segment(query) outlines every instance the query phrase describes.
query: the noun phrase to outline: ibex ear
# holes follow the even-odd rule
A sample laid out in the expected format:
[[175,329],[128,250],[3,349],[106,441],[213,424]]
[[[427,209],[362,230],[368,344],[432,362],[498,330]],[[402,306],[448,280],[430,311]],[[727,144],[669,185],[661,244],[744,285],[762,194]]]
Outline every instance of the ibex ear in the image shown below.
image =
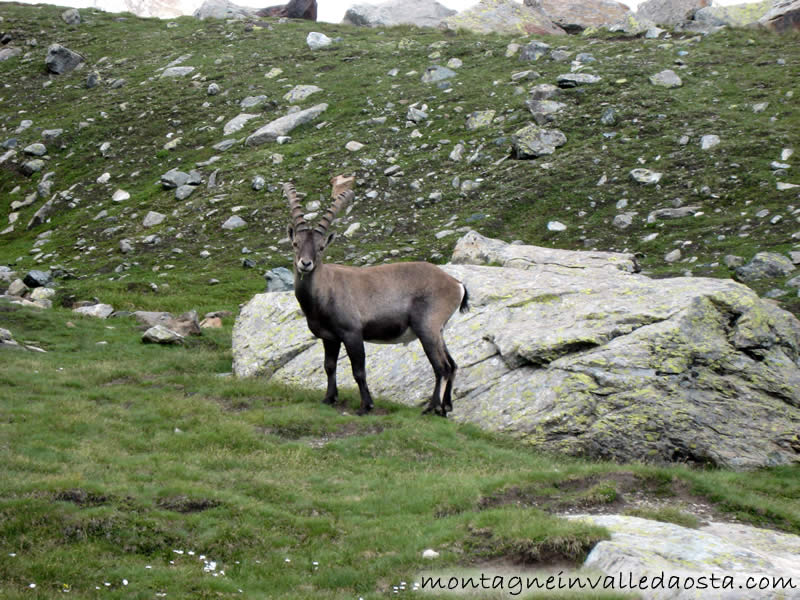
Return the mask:
[[295,231],[293,226],[289,224],[288,229],[288,236],[291,242],[292,241],[294,240],[294,235]]
[[327,237],[324,244],[323,248],[327,248],[334,240],[336,236],[336,234],[332,232]]

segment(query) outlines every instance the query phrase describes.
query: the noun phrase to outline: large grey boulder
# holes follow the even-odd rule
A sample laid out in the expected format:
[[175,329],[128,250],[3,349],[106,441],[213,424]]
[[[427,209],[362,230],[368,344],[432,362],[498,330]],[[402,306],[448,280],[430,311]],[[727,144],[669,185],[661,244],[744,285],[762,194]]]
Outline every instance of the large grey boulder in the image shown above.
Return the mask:
[[83,56],[59,44],[52,44],[48,49],[45,62],[48,71],[55,74],[65,74],[70,72],[84,62]]
[[[534,447],[553,452],[625,461],[683,462],[745,468],[800,462],[800,321],[735,281],[705,278],[652,279],[617,268],[617,263],[599,260],[599,268],[579,256],[568,262],[534,263],[509,259],[507,265],[524,264],[528,269],[449,264],[443,269],[465,283],[471,296],[472,312],[454,315],[445,336],[451,353],[460,367],[454,390],[454,418],[520,438]],[[234,372],[239,376],[265,376],[284,383],[324,390],[323,345],[311,336],[293,293],[257,294],[242,310],[233,329]],[[413,406],[425,400],[433,388],[433,373],[418,342],[406,346],[369,346],[367,353],[368,380],[375,395]],[[354,386],[347,358],[342,355],[339,373],[342,386]]]
[[599,27],[616,23],[628,17],[631,11],[626,4],[612,0],[524,0],[524,4],[532,8],[541,10],[546,14],[559,26],[569,33],[577,33],[589,27]]
[[[617,578],[623,572],[625,585],[632,581],[639,585],[645,576],[647,585],[631,591],[645,600],[687,600],[701,598],[748,600],[755,598],[770,600],[800,598],[800,589],[782,588],[773,582],[778,578],[798,580],[800,576],[800,536],[731,523],[712,522],[695,530],[674,524],[621,515],[577,515],[568,518],[603,527],[609,531],[612,539],[599,542],[591,551],[584,564],[584,569]],[[747,588],[747,577],[752,577],[759,587],[757,592]],[[680,578],[684,585],[670,586],[670,577]],[[716,579],[716,590],[712,584],[712,574]],[[693,585],[687,586],[690,577]]]
[[193,17],[203,20],[211,18],[220,19],[243,19],[256,13],[255,9],[240,6],[228,0],[205,0],[201,6],[193,12]]
[[376,5],[370,4],[357,4],[350,7],[346,12],[342,22],[353,25],[375,27],[380,27],[400,25],[414,25],[420,27],[437,27],[444,19],[458,12],[448,8],[434,0],[393,0]]
[[474,231],[470,231],[457,242],[451,258],[452,264],[491,265],[525,270],[550,265],[582,269],[598,269],[611,268],[633,273],[641,270],[634,254],[596,251],[584,251],[580,252],[518,244],[510,244],[500,240],[486,237]]
[[800,0],[775,0],[771,8],[758,20],[759,24],[769,29],[779,33],[794,31],[800,31]]
[[700,26],[713,27],[727,26],[732,27],[743,27],[755,23],[766,14],[773,4],[772,0],[764,0],[760,2],[723,6],[708,6],[694,12],[693,21]]
[[481,0],[478,4],[453,16],[447,18],[441,23],[446,29],[457,30],[462,28],[481,33],[525,34],[540,35],[565,35],[565,31],[553,23],[550,18],[542,10],[521,5],[512,0]]
[[294,129],[299,126],[311,122],[328,108],[328,104],[322,103],[307,109],[293,113],[277,119],[269,123],[252,134],[246,140],[246,145],[251,146],[259,145],[268,142],[276,141],[278,137],[285,136]]
[[711,0],[648,0],[638,6],[636,16],[653,22],[658,25],[676,25],[688,19],[698,10],[711,5]]

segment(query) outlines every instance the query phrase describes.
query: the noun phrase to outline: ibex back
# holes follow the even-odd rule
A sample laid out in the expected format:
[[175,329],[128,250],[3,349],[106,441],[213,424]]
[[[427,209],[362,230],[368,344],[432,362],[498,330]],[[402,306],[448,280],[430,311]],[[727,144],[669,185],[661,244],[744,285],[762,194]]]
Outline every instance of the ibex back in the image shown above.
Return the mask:
[[446,416],[452,409],[452,388],[457,365],[448,351],[443,336],[444,327],[457,308],[464,312],[468,310],[468,294],[465,286],[436,266],[425,262],[408,262],[360,268],[335,264],[323,264],[323,252],[336,236],[327,230],[342,207],[353,198],[353,191],[341,192],[313,229],[306,222],[293,185],[288,183],[283,186],[293,218],[288,233],[294,250],[295,294],[304,313],[311,332],[323,341],[325,353],[324,365],[328,380],[327,391],[323,401],[331,405],[337,401],[336,369],[340,348],[344,344],[361,397],[359,414],[365,414],[373,408],[373,401],[366,382],[364,342],[385,343],[407,343],[418,338],[435,373],[435,387],[424,411]]

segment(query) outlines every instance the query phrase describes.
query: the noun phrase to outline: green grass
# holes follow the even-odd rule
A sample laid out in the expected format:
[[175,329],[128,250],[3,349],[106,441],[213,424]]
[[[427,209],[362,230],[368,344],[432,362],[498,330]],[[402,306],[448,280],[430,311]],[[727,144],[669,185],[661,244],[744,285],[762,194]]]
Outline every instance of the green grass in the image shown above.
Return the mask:
[[[37,344],[48,353],[6,350],[0,375],[0,462],[0,595],[5,598],[30,597],[32,582],[38,598],[55,597],[68,588],[73,597],[151,598],[158,592],[171,597],[320,598],[382,597],[401,581],[413,582],[431,563],[422,559],[422,550],[434,547],[441,555],[434,567],[447,571],[503,562],[527,570],[581,561],[594,544],[608,535],[601,529],[555,517],[563,507],[608,504],[626,496],[613,479],[633,477],[663,501],[676,480],[742,520],[800,533],[798,469],[786,467],[748,473],[585,462],[535,453],[516,442],[440,419],[420,417],[418,411],[378,401],[379,413],[363,419],[353,416],[358,400],[355,390],[345,391],[346,411],[325,407],[316,393],[220,375],[230,372],[230,322],[222,331],[210,331],[183,348],[142,345],[139,331],[129,319],[94,320],[60,309],[41,311],[1,304],[0,321],[20,341]],[[527,493],[543,500],[538,509],[517,500]]]

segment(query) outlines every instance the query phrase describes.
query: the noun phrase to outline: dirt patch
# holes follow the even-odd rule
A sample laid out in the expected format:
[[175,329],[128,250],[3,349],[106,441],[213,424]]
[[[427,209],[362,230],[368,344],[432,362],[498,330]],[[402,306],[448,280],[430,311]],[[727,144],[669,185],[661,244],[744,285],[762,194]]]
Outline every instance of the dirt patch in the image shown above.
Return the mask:
[[191,498],[184,495],[162,498],[157,503],[157,507],[185,514],[200,512],[219,506],[221,503],[215,500],[202,498]]
[[627,471],[619,471],[569,479],[553,484],[557,491],[553,494],[543,494],[538,486],[526,488],[514,486],[482,498],[477,505],[480,510],[502,506],[513,506],[537,508],[552,514],[623,514],[630,511],[656,511],[667,508],[676,509],[697,517],[702,523],[709,521],[735,521],[732,515],[722,512],[706,499],[691,492],[689,484],[683,480],[675,479],[668,481],[646,478]]
[[86,507],[101,506],[109,503],[112,499],[111,497],[103,494],[98,494],[77,488],[79,489],[75,489],[65,490],[54,494],[53,498],[58,501],[70,502],[79,506]]
[[506,540],[496,537],[491,529],[471,528],[465,546],[468,553],[476,558],[475,564],[480,564],[489,567],[513,566],[538,567],[575,567],[581,564],[599,539],[556,538],[538,541],[528,540]]

